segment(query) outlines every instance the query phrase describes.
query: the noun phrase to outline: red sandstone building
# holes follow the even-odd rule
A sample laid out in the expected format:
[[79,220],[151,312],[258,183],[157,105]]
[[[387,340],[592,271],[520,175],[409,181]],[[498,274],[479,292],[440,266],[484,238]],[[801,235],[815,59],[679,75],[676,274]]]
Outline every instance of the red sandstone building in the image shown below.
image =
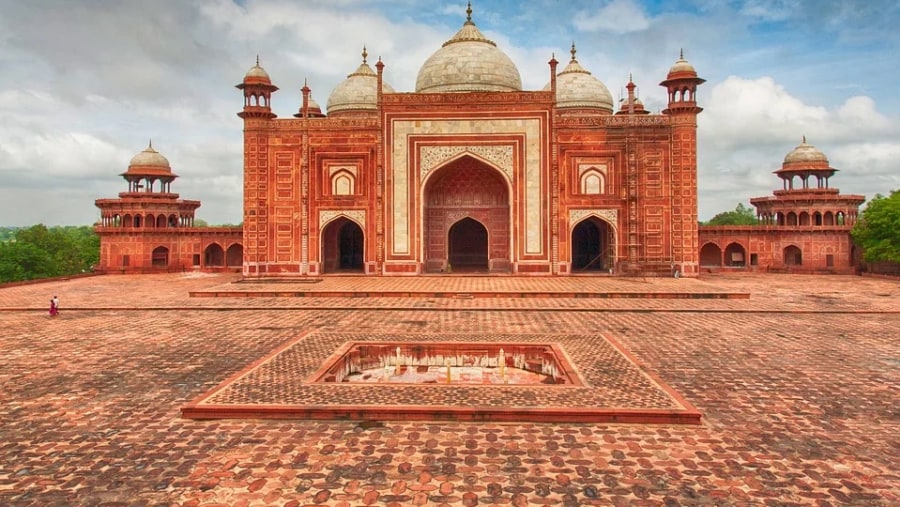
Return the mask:
[[752,198],[749,202],[756,207],[760,225],[752,226],[700,226],[700,265],[703,270],[735,270],[850,273],[855,271],[859,263],[859,253],[852,243],[850,232],[858,217],[858,209],[865,199],[860,195],[841,195],[838,189],[829,187],[829,180],[837,170],[831,167],[827,158],[822,152],[806,142],[805,136],[803,142],[784,157],[782,168],[774,172],[783,182],[783,189],[774,191],[773,196]]
[[[543,275],[605,274],[698,276],[702,267],[746,266],[775,267],[789,255],[793,266],[822,262],[849,266],[849,226],[856,217],[857,196],[840,196],[826,188],[808,189],[809,177],[827,180],[834,170],[820,164],[806,168],[787,164],[780,174],[790,186],[772,200],[753,202],[772,224],[757,230],[702,228],[702,243],[697,228],[697,88],[704,81],[681,55],[660,84],[668,91],[668,107],[659,114],[649,114],[635,95],[632,81],[618,111],[607,87],[578,62],[573,44],[570,61],[560,70],[554,57],[548,63],[548,84],[541,90],[523,90],[516,65],[473,24],[470,9],[462,28],[421,65],[414,92],[395,92],[381,59],[371,68],[364,48],[361,65],[331,92],[324,113],[305,84],[294,118],[277,118],[270,107],[277,87],[257,61],[237,87],[243,92],[244,154],[243,229],[193,228],[193,215],[200,202],[180,200],[169,188],[174,177],[165,158],[149,148],[134,158],[124,176],[130,187],[116,199],[100,199],[101,269],[108,271],[238,268],[248,277],[316,276],[333,273],[403,276],[432,273],[473,272]],[[811,203],[817,199],[832,200],[832,207],[817,208]],[[793,234],[794,224],[809,234],[807,240]],[[793,190],[794,178],[803,182],[802,189]]]
[[230,268],[237,269],[241,266],[243,255],[241,240],[241,228],[194,227],[194,213],[201,203],[197,201],[180,199],[179,194],[170,192],[172,183],[177,177],[172,171],[168,160],[151,146],[133,157],[126,172],[121,174],[129,188],[114,199],[99,199],[94,202],[100,210],[100,220],[94,227],[101,240],[99,271],[124,273],[196,269],[213,270]]
[[324,115],[305,86],[296,118],[276,118],[270,106],[277,88],[257,63],[237,87],[243,91],[244,149],[244,274],[248,276],[314,275],[353,272],[375,275],[411,275],[460,271],[541,275],[567,275],[581,273],[671,273],[674,268],[691,277],[698,273],[696,133],[696,87],[704,82],[689,63],[680,57],[661,84],[668,90],[668,107],[660,114],[648,114],[635,96],[632,82],[624,104],[617,112],[607,87],[578,63],[573,45],[571,59],[560,72],[554,58],[548,64],[548,84],[540,91],[523,90],[518,70],[511,60],[474,25],[470,13],[462,28],[421,66],[414,92],[395,92],[382,60],[370,67],[364,50],[361,65],[330,93]]

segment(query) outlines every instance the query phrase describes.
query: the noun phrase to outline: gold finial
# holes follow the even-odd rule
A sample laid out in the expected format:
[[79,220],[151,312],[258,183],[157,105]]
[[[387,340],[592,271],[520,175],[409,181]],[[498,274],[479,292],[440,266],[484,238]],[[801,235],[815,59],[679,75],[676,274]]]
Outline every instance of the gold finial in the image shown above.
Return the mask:
[[570,51],[571,55],[571,61],[573,62],[577,61],[576,58],[576,49],[574,41],[573,40]]
[[472,16],[472,14],[471,1],[467,2],[467,8],[466,12],[467,14],[467,18],[466,23],[472,23],[471,14]]
[[366,64],[367,62],[367,57],[368,55],[367,50],[365,45],[364,45],[362,53],[363,60],[363,64]]

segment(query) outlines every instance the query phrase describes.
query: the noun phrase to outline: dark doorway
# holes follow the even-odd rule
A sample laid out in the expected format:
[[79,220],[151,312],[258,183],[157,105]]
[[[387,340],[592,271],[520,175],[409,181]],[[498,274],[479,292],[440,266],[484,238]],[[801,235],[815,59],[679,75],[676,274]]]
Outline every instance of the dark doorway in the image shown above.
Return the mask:
[[573,230],[571,239],[572,273],[606,271],[611,267],[612,255],[610,227],[600,219],[592,217],[577,224]]
[[161,246],[156,248],[152,252],[151,261],[153,268],[164,268],[168,266],[168,256],[169,252],[167,248]]
[[323,233],[323,272],[364,272],[364,235],[362,229],[354,222],[344,217],[340,217],[328,225]]
[[457,272],[488,271],[488,236],[486,228],[479,222],[471,218],[464,218],[453,225],[450,229],[448,235],[448,243],[449,247],[448,258],[452,271]]

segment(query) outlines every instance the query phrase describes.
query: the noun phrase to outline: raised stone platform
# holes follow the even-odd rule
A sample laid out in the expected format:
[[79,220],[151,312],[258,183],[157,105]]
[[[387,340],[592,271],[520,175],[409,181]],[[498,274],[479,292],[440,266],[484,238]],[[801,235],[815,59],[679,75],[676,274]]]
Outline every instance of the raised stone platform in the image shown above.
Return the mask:
[[[382,420],[462,420],[467,421],[598,422],[685,424],[700,424],[701,413],[657,377],[644,369],[639,361],[607,334],[520,335],[359,335],[350,333],[312,332],[300,336],[255,362],[182,408],[182,416],[195,419],[240,418],[280,418]],[[567,365],[582,381],[576,384],[528,385],[373,384],[319,381],[323,365],[342,354],[348,343],[433,344],[443,345],[448,342],[476,344],[529,343],[541,344],[552,343],[568,358]]]

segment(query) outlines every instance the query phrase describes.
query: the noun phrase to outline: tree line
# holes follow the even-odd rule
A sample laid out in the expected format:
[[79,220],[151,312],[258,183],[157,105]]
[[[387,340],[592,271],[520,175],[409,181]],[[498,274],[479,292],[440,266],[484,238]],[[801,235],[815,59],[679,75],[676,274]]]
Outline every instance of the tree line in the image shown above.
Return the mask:
[[61,226],[47,227],[42,224],[32,226],[23,228],[0,227],[0,283],[70,275],[90,271],[99,261],[100,241],[92,226]]

